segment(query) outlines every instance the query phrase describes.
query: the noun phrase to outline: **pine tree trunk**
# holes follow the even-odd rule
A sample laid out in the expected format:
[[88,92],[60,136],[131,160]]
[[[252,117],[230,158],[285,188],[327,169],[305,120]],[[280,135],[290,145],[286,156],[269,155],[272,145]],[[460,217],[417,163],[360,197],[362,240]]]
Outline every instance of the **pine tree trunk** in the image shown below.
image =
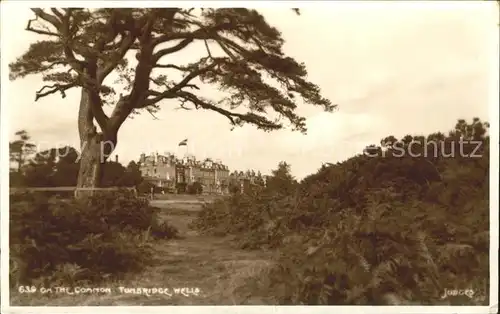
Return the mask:
[[79,198],[86,196],[93,195],[93,190],[77,190],[81,188],[95,188],[100,187],[102,172],[102,163],[106,159],[101,150],[101,142],[102,134],[95,133],[93,135],[88,133],[86,141],[82,146],[80,160],[80,167],[78,175],[76,197]]
[[97,132],[96,128],[94,124],[94,119],[90,105],[90,98],[86,90],[82,88],[82,92],[78,117],[78,126],[80,138],[80,167],[78,175],[75,197],[80,199],[94,194],[93,188],[100,188],[103,168],[102,166],[114,149],[116,144],[116,136],[110,136],[109,132]]

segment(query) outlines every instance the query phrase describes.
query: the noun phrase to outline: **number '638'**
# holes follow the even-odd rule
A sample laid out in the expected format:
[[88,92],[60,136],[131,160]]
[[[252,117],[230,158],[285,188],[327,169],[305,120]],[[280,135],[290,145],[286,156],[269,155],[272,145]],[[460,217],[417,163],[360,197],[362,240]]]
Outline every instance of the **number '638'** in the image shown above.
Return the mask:
[[38,289],[34,286],[19,286],[18,291],[20,293],[35,293],[37,290]]

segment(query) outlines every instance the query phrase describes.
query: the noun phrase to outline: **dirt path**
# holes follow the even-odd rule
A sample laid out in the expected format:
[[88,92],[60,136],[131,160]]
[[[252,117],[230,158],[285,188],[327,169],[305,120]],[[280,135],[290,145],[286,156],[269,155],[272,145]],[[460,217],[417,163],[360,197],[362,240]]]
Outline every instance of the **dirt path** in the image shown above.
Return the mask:
[[[255,297],[256,285],[271,267],[272,252],[244,251],[233,247],[232,242],[227,238],[222,238],[202,236],[187,227],[200,208],[200,204],[175,204],[158,201],[152,205],[162,208],[162,217],[178,228],[183,238],[179,239],[158,241],[155,247],[156,252],[152,266],[144,270],[141,274],[135,275],[121,282],[103,287],[112,289],[106,294],[86,294],[72,295],[64,294],[53,295],[49,298],[45,296],[18,297],[11,295],[11,305],[45,305],[49,306],[96,305],[113,305],[117,306],[140,305],[245,305],[270,304],[271,300],[264,297]],[[142,294],[126,293],[119,288],[168,288],[171,295],[151,292],[149,296]],[[187,288],[183,291],[174,292],[175,288]]]

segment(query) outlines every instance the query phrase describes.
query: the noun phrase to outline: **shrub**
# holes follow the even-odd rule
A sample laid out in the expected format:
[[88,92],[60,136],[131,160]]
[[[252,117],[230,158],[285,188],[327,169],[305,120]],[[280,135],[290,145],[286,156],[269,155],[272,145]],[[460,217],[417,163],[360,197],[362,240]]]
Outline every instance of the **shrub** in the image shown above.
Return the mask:
[[143,194],[147,194],[151,193],[151,188],[155,189],[153,188],[157,187],[150,182],[146,181],[142,181],[137,187],[137,189],[138,193]]
[[[252,249],[266,247],[271,248],[277,246],[284,233],[279,230],[285,214],[289,213],[295,197],[287,195],[295,184],[294,179],[288,175],[289,167],[283,162],[278,168],[285,171],[284,173],[276,171],[277,175],[269,181],[277,183],[267,187],[255,186],[245,189],[244,193],[235,193],[228,198],[220,199],[205,205],[191,225],[191,227],[203,233],[217,235],[234,234],[241,248]],[[283,163],[287,168],[283,167]]]
[[187,193],[192,195],[201,194],[202,194],[203,190],[203,187],[201,183],[196,181],[192,184],[188,185],[187,189]]
[[10,239],[11,257],[13,264],[12,283],[26,283],[38,278],[56,280],[58,270],[79,269],[77,278],[94,282],[109,276],[118,277],[127,272],[139,270],[151,260],[149,246],[153,238],[170,238],[176,236],[176,230],[167,223],[159,224],[155,209],[150,207],[147,201],[136,198],[129,193],[121,191],[117,193],[99,193],[84,200],[64,199],[46,196],[40,193],[29,193],[11,196],[10,215]]
[[[485,296],[484,300],[464,297],[447,300],[455,304],[487,304],[489,292],[489,138],[483,136],[479,159],[460,156],[449,158],[437,156],[424,157],[396,156],[391,148],[377,148],[378,157],[359,155],[337,164],[323,167],[316,173],[309,176],[296,185],[289,176],[275,172],[265,188],[234,195],[227,199],[205,206],[192,226],[206,233],[233,234],[243,248],[279,248],[281,257],[277,261],[278,266],[267,276],[268,285],[260,290],[275,297],[280,304],[393,304],[396,300],[401,303],[438,304],[444,289],[472,288],[477,296]],[[450,136],[441,139],[450,145],[454,145],[455,133],[450,132]]]

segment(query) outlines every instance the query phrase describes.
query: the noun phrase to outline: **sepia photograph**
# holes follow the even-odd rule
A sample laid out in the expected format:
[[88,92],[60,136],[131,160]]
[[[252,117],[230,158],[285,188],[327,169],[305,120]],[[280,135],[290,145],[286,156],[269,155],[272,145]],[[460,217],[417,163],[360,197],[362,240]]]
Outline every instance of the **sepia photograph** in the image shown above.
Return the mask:
[[[1,163],[2,313],[22,313],[23,309],[66,307],[99,313],[116,306],[138,314],[146,307],[172,311],[165,306],[199,306],[193,311],[176,307],[176,312],[212,312],[203,306],[269,306],[248,308],[250,312],[292,311],[302,306],[319,313],[330,312],[338,306],[350,306],[352,312],[364,311],[355,306],[380,306],[393,313],[414,307],[413,313],[498,313],[498,57],[499,7],[497,1],[353,1],[295,2],[278,1],[162,2],[2,1],[1,8]],[[239,312],[242,307],[231,307],[227,311]],[[329,309],[309,306],[334,306]]]

